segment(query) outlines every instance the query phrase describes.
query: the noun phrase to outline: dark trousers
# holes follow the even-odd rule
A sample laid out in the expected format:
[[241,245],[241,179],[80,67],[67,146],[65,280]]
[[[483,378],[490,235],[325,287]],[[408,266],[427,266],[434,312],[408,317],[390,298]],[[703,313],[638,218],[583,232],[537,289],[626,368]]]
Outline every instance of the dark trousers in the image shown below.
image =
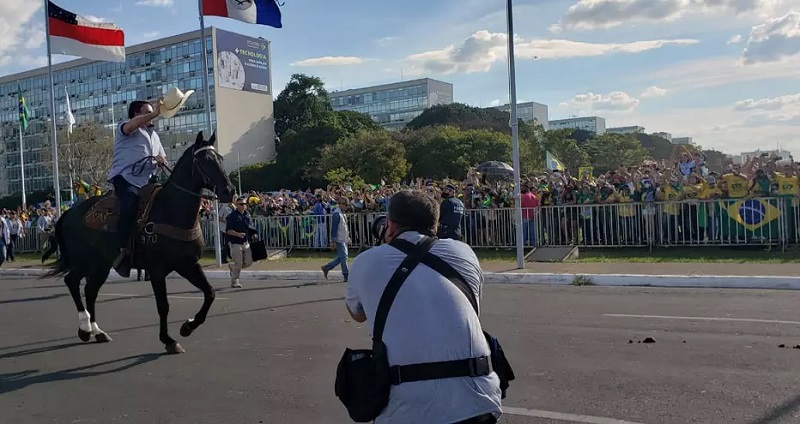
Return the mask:
[[[227,240],[227,236],[224,232],[220,232],[219,235],[220,236],[221,252],[222,263],[228,263],[228,258],[230,258],[230,247]],[[224,227],[224,223],[220,225]]]
[[120,247],[127,248],[131,231],[135,223],[139,200],[139,195],[131,190],[138,190],[121,176],[117,176],[112,180],[119,209],[118,232]]
[[491,414],[486,414],[465,420],[463,420],[455,424],[497,424],[497,419]]
[[10,261],[16,260],[15,259],[14,251],[16,247],[19,240],[19,235],[11,235],[10,238],[10,244],[6,246],[6,250],[7,250],[5,259],[6,259]]

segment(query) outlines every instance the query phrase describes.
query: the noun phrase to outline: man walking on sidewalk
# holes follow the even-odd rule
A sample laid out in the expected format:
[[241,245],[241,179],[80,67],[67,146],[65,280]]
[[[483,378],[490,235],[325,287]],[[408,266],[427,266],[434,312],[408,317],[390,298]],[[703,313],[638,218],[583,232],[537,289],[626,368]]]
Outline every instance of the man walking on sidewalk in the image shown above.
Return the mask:
[[242,286],[239,280],[241,270],[249,267],[253,264],[252,254],[249,243],[251,238],[257,238],[257,234],[252,225],[251,215],[246,211],[247,199],[243,197],[236,200],[236,210],[231,212],[227,217],[226,222],[226,233],[231,255],[233,262],[228,264],[229,265],[231,280],[231,287],[236,288],[241,288]]
[[329,263],[321,267],[324,277],[328,279],[328,272],[335,268],[336,266],[341,265],[344,281],[347,282],[349,273],[348,268],[348,250],[347,246],[349,239],[348,223],[344,211],[349,204],[348,199],[344,197],[339,197],[338,204],[334,209],[332,215],[331,245],[331,249],[336,250],[337,256]]

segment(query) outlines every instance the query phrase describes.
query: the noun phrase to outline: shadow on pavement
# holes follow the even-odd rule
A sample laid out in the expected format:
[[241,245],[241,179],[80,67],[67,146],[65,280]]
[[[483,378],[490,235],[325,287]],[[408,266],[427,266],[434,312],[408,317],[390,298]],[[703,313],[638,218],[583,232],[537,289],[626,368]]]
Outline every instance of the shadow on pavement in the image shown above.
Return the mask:
[[798,395],[775,408],[768,414],[761,418],[752,422],[751,424],[770,424],[776,422],[782,418],[786,418],[800,406],[800,395]]
[[[276,286],[257,287],[236,289],[234,288],[215,288],[215,294],[221,294],[269,290],[282,289],[301,288],[311,286],[316,286],[333,285],[337,283],[305,283],[288,285]],[[99,304],[125,300],[145,298],[152,298],[153,294],[151,293],[145,294],[130,295],[108,298],[96,301]],[[168,296],[187,295],[195,294],[196,295],[201,296],[202,292],[198,290],[187,290],[189,291],[173,292],[168,293]]]
[[[100,376],[119,372],[154,361],[165,354],[147,353],[98,363],[44,374],[38,374],[39,370],[28,370],[12,373],[0,374],[0,395],[22,389],[35,384],[42,384]],[[129,361],[133,359],[133,362],[103,371],[84,371],[90,369],[112,364]]]
[[69,296],[69,293],[63,293],[59,294],[55,294],[46,296],[32,297],[28,298],[16,299],[0,300],[0,305],[9,304],[21,303],[41,301],[51,300]]
[[[209,314],[208,318],[229,316],[261,311],[299,306],[309,304],[322,303],[336,301],[344,301],[343,295],[342,297],[319,299],[280,305],[273,305],[257,308],[238,311],[234,311],[215,314]],[[74,336],[69,337],[32,342],[10,346],[0,346],[0,351],[37,345],[42,344],[60,342],[72,340],[76,337]],[[159,327],[159,323],[150,324],[111,330],[106,329],[107,333],[112,334],[141,329],[150,328],[155,328]],[[171,324],[183,323],[186,319],[178,319],[167,322]]]
[[37,348],[29,349],[13,352],[11,352],[0,355],[0,360],[19,357],[41,353],[51,352],[69,348],[85,344],[90,344],[83,342],[72,342],[70,343],[65,343],[58,345],[41,347]]

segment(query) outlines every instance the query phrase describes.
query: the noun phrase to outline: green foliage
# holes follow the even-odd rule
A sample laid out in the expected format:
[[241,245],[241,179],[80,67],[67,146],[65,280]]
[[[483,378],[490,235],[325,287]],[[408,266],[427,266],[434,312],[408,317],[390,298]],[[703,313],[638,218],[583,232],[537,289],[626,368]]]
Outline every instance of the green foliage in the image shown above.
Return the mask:
[[641,145],[648,150],[650,156],[657,161],[672,159],[675,151],[676,146],[667,140],[658,136],[642,133],[638,133],[634,135],[636,139],[640,141]]
[[648,158],[648,152],[634,136],[630,135],[608,134],[602,134],[590,140],[585,145],[581,146],[588,155],[595,169],[595,172],[605,172],[616,169],[621,165],[627,167],[640,165],[644,160]]
[[414,176],[440,179],[445,178],[464,178],[469,168],[489,160],[511,162],[511,141],[508,135],[486,129],[474,130],[460,130],[454,126],[424,127],[416,131],[408,131],[395,136],[402,142],[406,149],[408,159],[411,165],[411,172]]
[[274,103],[275,117],[275,131],[277,136],[282,138],[288,130],[296,130],[307,125],[311,125],[332,115],[333,111],[328,94],[324,87],[324,83],[320,78],[299,74],[293,74],[283,91],[279,94]]
[[[321,177],[336,174],[341,169],[349,170],[353,176],[358,176],[364,181],[374,184],[382,179],[389,183],[396,183],[406,176],[408,168],[403,145],[396,141],[385,131],[364,131],[352,136],[340,139],[338,143],[327,145],[322,148],[319,163],[313,173]],[[334,170],[334,174],[328,174]]]
[[355,190],[359,190],[365,186],[366,184],[360,176],[355,174],[352,170],[344,168],[337,168],[335,169],[331,169],[326,172],[324,178],[329,184],[340,185],[350,185]]
[[558,130],[554,131],[549,131],[545,134],[545,138],[544,142],[545,150],[556,156],[573,175],[577,175],[578,168],[590,164],[590,159],[588,154],[578,145],[577,141],[571,138],[572,132],[569,130]]

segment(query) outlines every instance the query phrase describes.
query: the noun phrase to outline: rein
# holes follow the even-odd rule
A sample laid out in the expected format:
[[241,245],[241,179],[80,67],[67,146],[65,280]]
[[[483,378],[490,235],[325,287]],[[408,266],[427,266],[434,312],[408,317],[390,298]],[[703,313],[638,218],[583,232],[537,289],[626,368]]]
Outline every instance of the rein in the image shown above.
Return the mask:
[[[215,200],[218,198],[216,194],[208,195],[200,194],[185,188],[174,182],[171,177],[174,171],[168,165],[164,164],[159,166],[169,172],[168,173],[169,177],[166,183],[173,186],[180,191],[198,198],[209,200]],[[157,156],[146,156],[133,164],[131,173],[135,176],[139,176],[144,172],[145,164],[155,159]],[[205,182],[209,180],[207,176],[197,164],[196,159],[197,154],[206,150],[215,150],[214,146],[204,146],[194,151],[192,157],[192,173],[196,169],[203,177]],[[139,166],[138,172],[137,170],[137,166]]]

